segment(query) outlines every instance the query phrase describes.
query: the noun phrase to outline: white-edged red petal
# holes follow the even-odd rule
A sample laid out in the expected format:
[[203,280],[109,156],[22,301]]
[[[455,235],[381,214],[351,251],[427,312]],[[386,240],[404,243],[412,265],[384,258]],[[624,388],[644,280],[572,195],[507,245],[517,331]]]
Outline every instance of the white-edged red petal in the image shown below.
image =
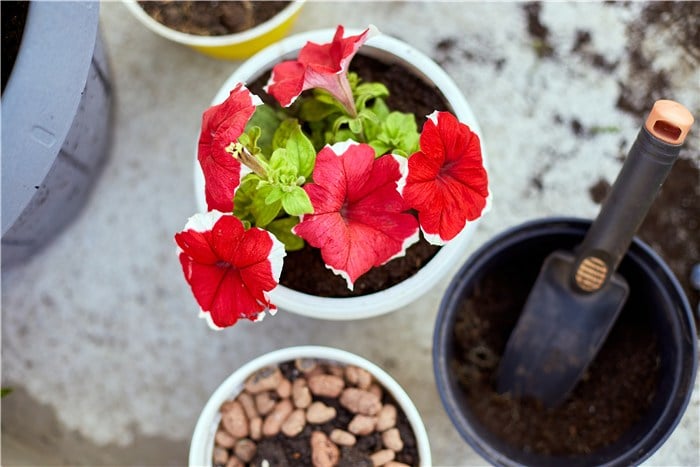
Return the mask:
[[488,195],[488,177],[483,164],[479,139],[467,126],[459,122],[455,116],[448,112],[437,112],[430,115],[423,128],[420,138],[420,151],[412,155],[408,161],[408,174],[405,185],[401,192],[407,203],[418,212],[419,221],[426,240],[434,244],[444,244],[459,234],[469,222],[479,217],[485,208]]
[[373,267],[380,266],[395,257],[404,255],[406,248],[418,240],[418,223],[414,216],[407,212],[407,207],[397,190],[397,185],[402,177],[401,165],[395,156],[388,155],[375,159],[374,151],[369,145],[352,142],[345,142],[323,148],[317,156],[313,177],[314,182],[304,186],[314,208],[314,213],[305,215],[293,231],[311,245],[321,250],[322,257],[328,268],[345,278],[351,290],[356,279]]
[[222,103],[211,107],[204,112],[202,119],[202,125],[198,147],[198,159],[205,178],[205,192],[208,208],[230,213],[233,209],[233,198],[242,178],[241,165],[226,149],[231,143],[235,142],[243,132],[257,105],[262,103],[258,96],[251,93],[243,84],[239,83]]
[[269,232],[256,228],[245,230],[241,221],[233,216],[216,210],[191,216],[182,232],[174,236],[179,249],[179,259],[186,279],[201,310],[200,316],[206,319],[212,328],[219,329],[233,325],[241,318],[259,321],[266,310],[276,309],[270,302],[268,293],[277,286],[285,253],[284,246]]

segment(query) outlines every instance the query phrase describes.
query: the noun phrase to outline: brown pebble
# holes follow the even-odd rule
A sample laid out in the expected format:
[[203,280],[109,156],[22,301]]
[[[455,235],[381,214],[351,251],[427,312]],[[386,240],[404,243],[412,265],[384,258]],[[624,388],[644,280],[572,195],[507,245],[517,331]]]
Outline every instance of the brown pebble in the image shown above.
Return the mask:
[[291,396],[292,387],[292,383],[284,377],[276,389],[278,396],[283,399]]
[[342,378],[344,377],[344,371],[345,373],[344,367],[342,367],[338,365],[328,365],[327,368],[327,373]]
[[375,415],[381,410],[382,406],[380,398],[371,392],[356,388],[346,388],[342,393],[340,397],[340,403],[351,412],[366,415]]
[[314,467],[332,467],[336,465],[340,458],[340,450],[322,431],[314,431],[311,435],[311,439],[312,463]]
[[396,423],[397,417],[397,411],[396,407],[392,404],[385,404],[377,414],[377,425],[376,427],[377,431],[382,432],[389,429],[394,427]]
[[225,401],[220,408],[222,419],[221,417],[221,422],[224,428],[235,438],[242,438],[248,436],[248,421],[244,410],[241,404],[237,401]]
[[306,418],[305,413],[303,409],[296,409],[289,415],[282,425],[281,428],[282,433],[289,437],[294,437],[303,431],[306,424]]
[[235,456],[231,456],[229,459],[228,464],[227,462],[226,467],[245,467],[245,464],[239,459]]
[[246,379],[245,388],[250,394],[257,394],[264,391],[275,390],[278,386],[283,378],[283,375],[278,367],[266,367],[259,370]]
[[213,453],[213,460],[214,464],[219,464],[224,465],[228,462],[229,458],[229,454],[228,449],[221,447],[215,447]]
[[367,388],[367,391],[373,394],[374,394],[381,400],[383,395],[383,391],[381,387],[378,384],[374,383]]
[[303,373],[307,373],[317,368],[317,361],[314,359],[303,358],[299,358],[295,360],[295,368]]
[[312,400],[312,396],[307,384],[306,380],[303,378],[298,378],[293,382],[292,389],[292,396],[294,404],[297,408],[305,409],[311,404]]
[[263,416],[271,412],[274,408],[276,404],[276,400],[273,398],[269,392],[265,391],[265,392],[260,393],[255,396],[255,405],[258,413]]
[[215,444],[221,447],[226,448],[232,448],[235,443],[235,438],[225,430],[217,430],[215,437]]
[[257,441],[262,438],[262,429],[263,421],[261,417],[256,417],[250,420],[250,438]]
[[314,395],[325,397],[337,398],[341,393],[345,385],[344,380],[340,377],[333,375],[320,374],[312,376],[308,379],[308,384],[309,388]]
[[348,382],[352,385],[359,387],[361,389],[368,389],[372,383],[373,379],[371,373],[364,369],[353,365],[348,365],[345,370],[345,377]]
[[269,437],[278,434],[282,425],[286,419],[293,411],[293,405],[289,399],[283,399],[277,403],[272,411],[264,418],[262,429],[262,434]]
[[253,397],[247,392],[243,391],[238,396],[236,399],[240,402],[243,407],[247,417],[250,419],[254,418],[258,416]]
[[371,433],[375,430],[376,422],[376,417],[359,414],[355,415],[348,425],[348,431],[356,435],[362,436],[367,435]]
[[235,456],[245,463],[250,462],[254,457],[257,451],[257,446],[255,442],[249,439],[245,438],[236,442],[234,450]]
[[328,422],[333,419],[336,415],[336,408],[325,405],[323,402],[317,401],[311,404],[306,411],[306,419],[309,423],[316,424],[322,424]]
[[370,457],[375,467],[383,466],[389,462],[394,460],[395,456],[395,452],[389,449],[384,449],[374,453]]
[[345,446],[352,446],[356,444],[356,439],[353,434],[343,430],[339,429],[333,429],[329,436],[331,440],[338,445]]
[[403,442],[400,435],[398,428],[392,428],[387,430],[382,433],[382,442],[385,447],[394,451],[395,452],[400,452],[403,448]]

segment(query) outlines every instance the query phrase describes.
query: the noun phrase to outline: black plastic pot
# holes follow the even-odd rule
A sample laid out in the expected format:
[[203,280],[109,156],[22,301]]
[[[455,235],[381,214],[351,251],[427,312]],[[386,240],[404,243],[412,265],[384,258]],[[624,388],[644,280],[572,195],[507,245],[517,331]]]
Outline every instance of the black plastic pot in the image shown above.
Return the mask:
[[523,280],[534,282],[537,268],[549,252],[559,249],[571,249],[580,243],[590,224],[587,220],[564,218],[553,218],[529,222],[504,232],[483,246],[470,257],[450,284],[441,304],[436,323],[433,346],[433,365],[438,388],[444,407],[461,436],[482,456],[494,465],[568,465],[631,465],[640,463],[659,448],[677,425],[689,401],[697,368],[697,335],[690,306],[676,278],[660,257],[646,244],[636,237],[618,270],[631,285],[631,293],[643,303],[647,303],[660,354],[659,382],[651,406],[642,418],[613,443],[588,454],[563,457],[548,456],[522,450],[503,441],[484,427],[473,413],[450,365],[455,357],[454,325],[461,303],[473,293],[475,285],[484,276],[516,260],[536,258],[537,264]]

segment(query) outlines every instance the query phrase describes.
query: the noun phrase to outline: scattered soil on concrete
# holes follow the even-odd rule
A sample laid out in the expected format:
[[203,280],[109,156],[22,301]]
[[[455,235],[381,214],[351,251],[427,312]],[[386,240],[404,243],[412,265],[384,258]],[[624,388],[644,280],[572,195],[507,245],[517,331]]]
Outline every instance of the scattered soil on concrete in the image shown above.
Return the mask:
[[252,28],[270,19],[286,7],[291,2],[287,1],[258,1],[243,0],[239,1],[146,1],[138,2],[147,13],[157,21],[175,30],[186,33],[205,36],[217,36],[238,33]]

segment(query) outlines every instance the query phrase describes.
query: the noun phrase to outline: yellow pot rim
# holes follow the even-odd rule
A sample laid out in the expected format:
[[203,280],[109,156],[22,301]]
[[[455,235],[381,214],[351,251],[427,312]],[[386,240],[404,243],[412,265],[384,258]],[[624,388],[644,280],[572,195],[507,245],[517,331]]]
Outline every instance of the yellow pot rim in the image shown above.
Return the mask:
[[215,36],[204,36],[185,33],[173,29],[157,21],[145,12],[135,0],[122,0],[125,5],[137,19],[149,29],[159,35],[178,43],[194,47],[216,47],[233,45],[246,42],[266,34],[281,26],[296,14],[306,0],[292,0],[290,4],[266,22],[261,23],[250,29],[234,34]]

